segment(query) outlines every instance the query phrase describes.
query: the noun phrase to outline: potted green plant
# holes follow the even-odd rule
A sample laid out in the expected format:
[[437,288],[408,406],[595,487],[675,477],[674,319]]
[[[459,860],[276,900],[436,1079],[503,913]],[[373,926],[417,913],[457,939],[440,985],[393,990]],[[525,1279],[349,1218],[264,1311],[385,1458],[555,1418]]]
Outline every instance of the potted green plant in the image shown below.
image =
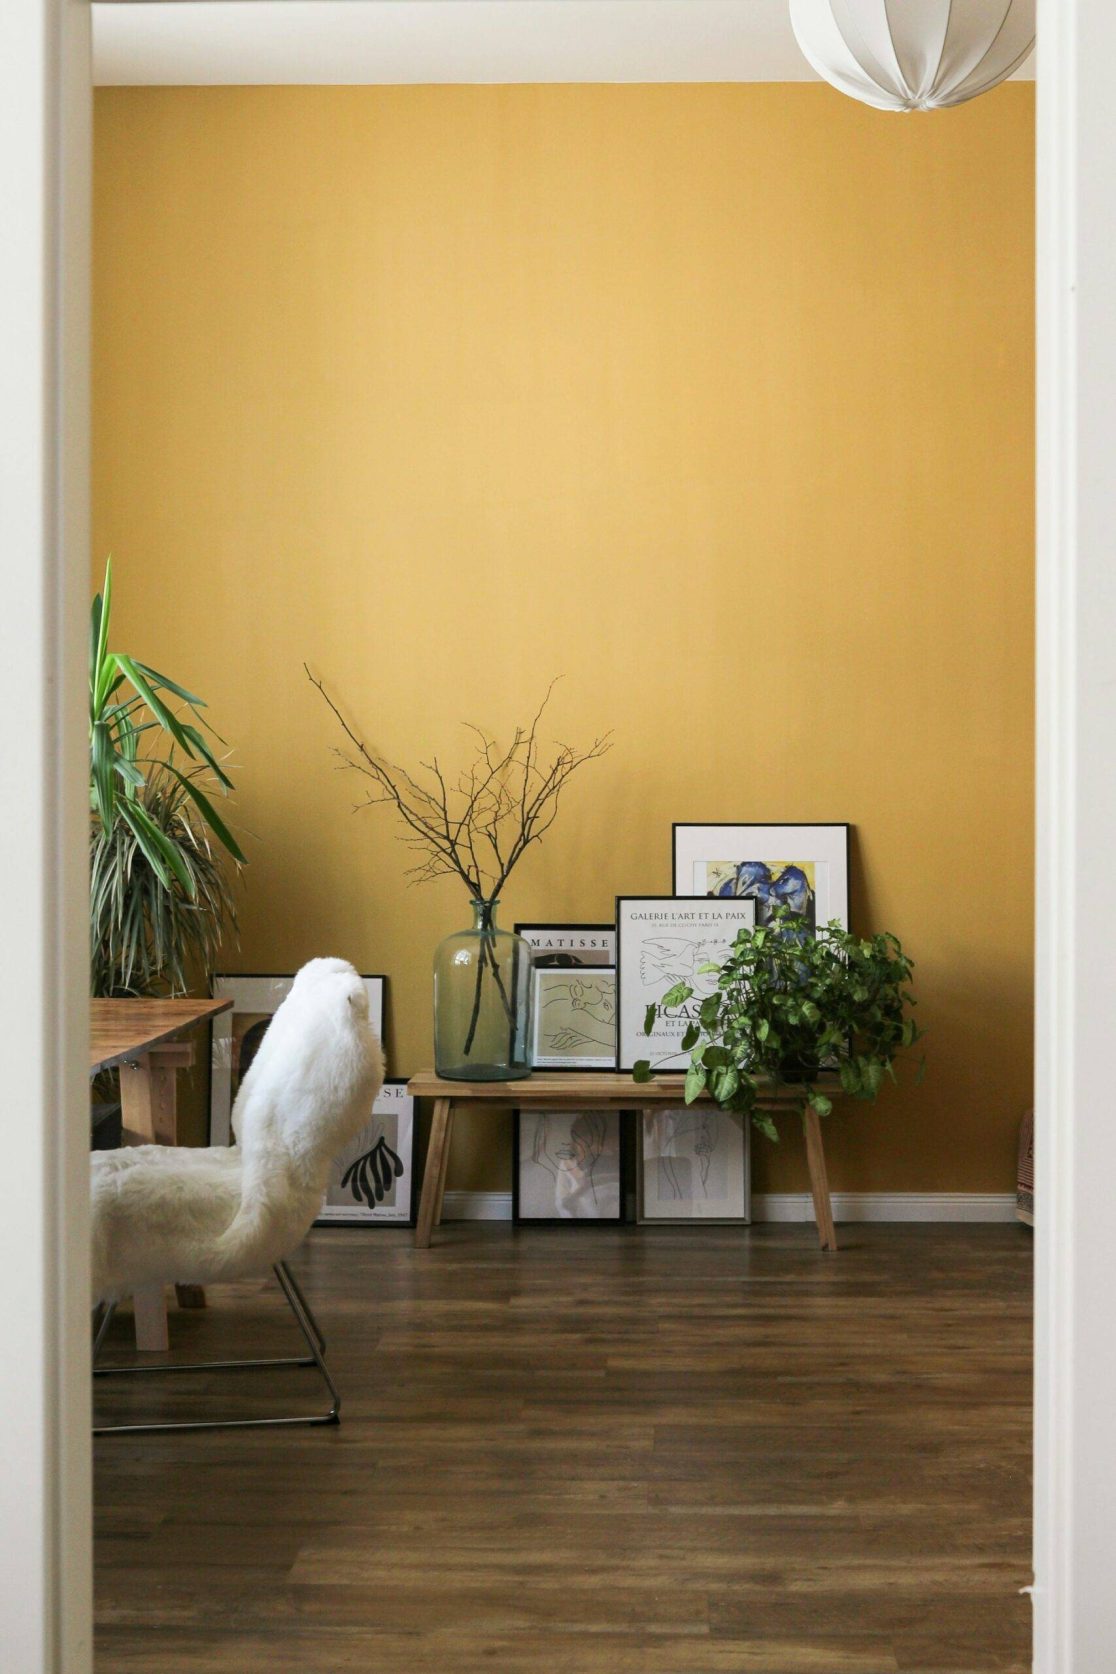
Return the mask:
[[136,658],[108,649],[113,577],[109,561],[103,590],[92,605],[90,643],[90,860],[91,991],[96,996],[183,994],[194,976],[211,968],[225,926],[236,925],[232,881],[216,850],[223,849],[239,867],[246,858],[211,799],[234,788],[206,736],[218,738],[201,716],[203,700]]
[[[701,974],[716,974],[714,991],[697,1000],[692,986],[680,982],[648,1010],[645,1028],[649,1034],[660,1011],[677,1018],[680,1007],[689,1019],[681,1048],[691,1054],[683,1090],[687,1104],[707,1093],[723,1108],[750,1118],[772,1141],[779,1137],[771,1114],[761,1107],[764,1090],[774,1084],[791,1090],[790,1108],[828,1116],[832,1108],[830,1093],[838,1087],[850,1097],[873,1102],[887,1077],[895,1081],[895,1060],[923,1035],[910,1012],[916,1002],[910,988],[913,964],[896,937],[885,932],[863,939],[833,921],[815,935],[803,917],[778,907],[767,925],[739,931],[726,962],[704,966]],[[633,1067],[636,1081],[649,1081],[653,1065],[643,1059]]]

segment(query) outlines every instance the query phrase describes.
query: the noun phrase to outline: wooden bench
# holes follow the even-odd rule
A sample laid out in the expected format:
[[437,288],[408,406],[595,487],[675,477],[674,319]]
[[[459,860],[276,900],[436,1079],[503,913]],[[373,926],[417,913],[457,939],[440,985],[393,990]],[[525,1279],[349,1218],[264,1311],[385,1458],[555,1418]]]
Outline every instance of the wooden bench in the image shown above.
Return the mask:
[[[563,1110],[596,1109],[645,1111],[663,1105],[683,1104],[682,1079],[677,1076],[659,1076],[646,1083],[636,1083],[630,1075],[609,1071],[536,1073],[519,1081],[475,1082],[442,1079],[432,1071],[421,1071],[410,1079],[407,1090],[415,1097],[435,1101],[415,1235],[416,1248],[429,1248],[433,1231],[440,1222],[449,1163],[454,1112],[460,1105],[494,1105],[501,1112],[529,1108]],[[808,1109],[803,1120],[806,1153],[816,1222],[822,1250],[837,1251],[820,1122],[816,1113]],[[760,1107],[773,1113],[785,1112],[795,1099],[791,1090],[774,1086],[760,1098]]]

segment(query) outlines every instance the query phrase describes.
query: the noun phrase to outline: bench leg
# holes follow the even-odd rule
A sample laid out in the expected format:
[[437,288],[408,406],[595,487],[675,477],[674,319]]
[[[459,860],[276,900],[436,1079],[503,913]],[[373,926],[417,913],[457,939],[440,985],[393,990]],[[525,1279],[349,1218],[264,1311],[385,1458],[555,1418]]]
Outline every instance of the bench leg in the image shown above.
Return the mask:
[[442,1098],[435,1101],[429,1142],[425,1165],[420,1205],[415,1235],[415,1248],[429,1248],[433,1229],[440,1219],[449,1161],[452,1120],[452,1100]]
[[838,1247],[833,1217],[819,1116],[813,1109],[808,1107],[803,1118],[810,1183],[820,1244],[823,1251],[836,1252]]

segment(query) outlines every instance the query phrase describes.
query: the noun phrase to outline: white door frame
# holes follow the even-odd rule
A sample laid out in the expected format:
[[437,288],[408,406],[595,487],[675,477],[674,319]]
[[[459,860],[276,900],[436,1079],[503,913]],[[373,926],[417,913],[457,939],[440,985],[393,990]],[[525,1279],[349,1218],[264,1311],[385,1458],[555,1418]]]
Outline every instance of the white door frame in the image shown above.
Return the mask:
[[0,1029],[3,1039],[3,1212],[0,1217],[4,1342],[0,1360],[0,1644],[4,1666],[15,1674],[86,1674],[91,1667],[87,1009],[87,790],[84,622],[88,605],[88,357],[91,74],[88,0],[3,0],[0,27],[0,558],[3,568],[0,709],[4,719],[0,767]]
[[[8,1349],[0,1359],[5,1468],[0,1477],[0,1628],[9,1663],[23,1674],[86,1674],[90,1666],[90,1539],[85,1080],[85,776],[82,680],[88,553],[89,57],[87,0],[4,0],[0,56],[0,198],[5,220],[0,295],[0,505],[5,587],[0,689],[7,726],[0,758],[0,873],[4,894],[0,1013],[5,1049],[5,1213],[0,1219]],[[1035,1674],[1110,1674],[1116,1659],[1116,1239],[1116,1119],[1107,1085],[1116,1034],[1116,866],[1116,183],[1109,80],[1116,57],[1116,9],[1109,0],[1039,0],[1038,267],[1038,654],[1035,1500]]]
[[1116,174],[1111,78],[1116,56],[1116,10],[1109,0],[1040,0],[1038,95],[1038,689],[1036,1087],[1035,1674],[1111,1674],[1116,1665],[1116,1293],[1116,1117],[1109,1085],[1116,1042],[1116,867],[1113,863],[1116,796]]

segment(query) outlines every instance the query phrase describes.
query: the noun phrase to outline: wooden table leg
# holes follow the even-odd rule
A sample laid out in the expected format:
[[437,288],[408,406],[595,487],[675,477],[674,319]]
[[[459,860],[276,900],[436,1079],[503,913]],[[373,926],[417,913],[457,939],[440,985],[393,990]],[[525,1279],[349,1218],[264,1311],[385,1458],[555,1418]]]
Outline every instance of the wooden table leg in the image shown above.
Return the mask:
[[832,1211],[822,1136],[818,1114],[808,1106],[803,1118],[809,1174],[816,1222],[822,1251],[836,1252],[838,1247]]
[[420,1205],[415,1235],[415,1248],[429,1248],[432,1232],[440,1216],[449,1162],[452,1100],[441,1097],[435,1101],[424,1172]]
[[[193,1048],[187,1044],[171,1044],[154,1048],[134,1062],[122,1064],[120,1071],[123,1141],[128,1145],[155,1143],[175,1145],[177,1137],[176,1114],[176,1070],[192,1062]],[[149,1286],[136,1291],[134,1298],[134,1317],[137,1349],[147,1352],[165,1351],[169,1346],[167,1323],[165,1286]]]

